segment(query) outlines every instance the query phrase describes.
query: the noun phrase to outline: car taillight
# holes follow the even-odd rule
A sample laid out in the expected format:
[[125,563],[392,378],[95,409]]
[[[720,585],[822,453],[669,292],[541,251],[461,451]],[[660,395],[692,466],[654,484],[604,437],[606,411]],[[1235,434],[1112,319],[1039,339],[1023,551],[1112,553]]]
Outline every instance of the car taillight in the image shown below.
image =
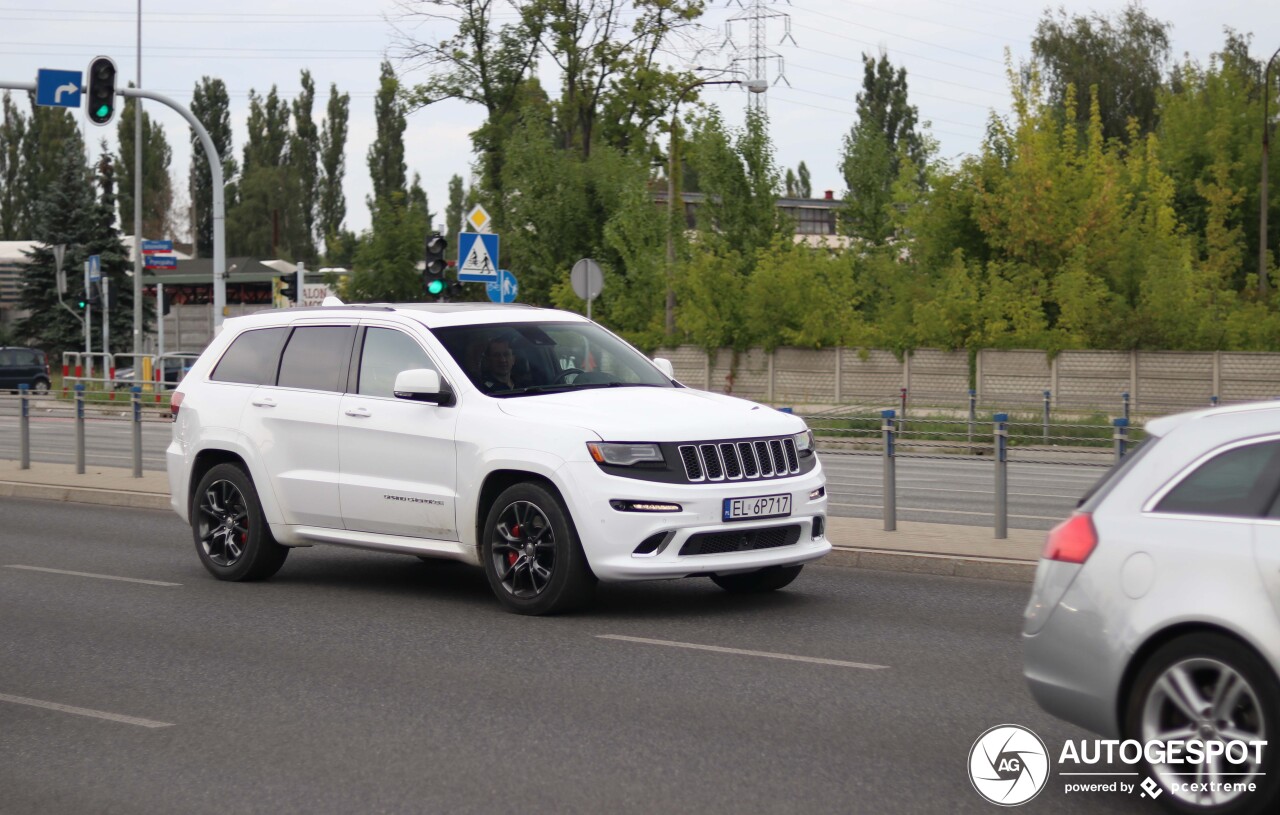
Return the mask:
[[184,395],[181,391],[175,391],[171,397],[170,408],[172,417],[176,419],[182,403]]
[[1097,534],[1090,515],[1086,513],[1077,513],[1050,530],[1042,555],[1044,559],[1070,563],[1083,564],[1095,548],[1098,542]]

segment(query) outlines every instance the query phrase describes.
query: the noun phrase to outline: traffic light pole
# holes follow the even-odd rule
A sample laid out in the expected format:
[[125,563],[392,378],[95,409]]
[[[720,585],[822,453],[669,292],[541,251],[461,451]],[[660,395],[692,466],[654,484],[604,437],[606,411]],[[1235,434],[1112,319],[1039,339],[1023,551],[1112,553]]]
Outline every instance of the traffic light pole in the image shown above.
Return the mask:
[[226,305],[226,277],[225,212],[224,181],[220,157],[207,130],[187,107],[159,93],[139,88],[122,88],[117,90],[118,95],[128,98],[150,99],[166,105],[183,116],[200,139],[210,167],[212,183],[213,267],[213,324],[215,337],[222,327]]
[[84,339],[87,368],[85,372],[88,377],[92,378],[92,350],[91,346],[92,328],[92,321],[91,286],[89,267],[89,261],[84,262],[84,288],[85,304],[84,327]]

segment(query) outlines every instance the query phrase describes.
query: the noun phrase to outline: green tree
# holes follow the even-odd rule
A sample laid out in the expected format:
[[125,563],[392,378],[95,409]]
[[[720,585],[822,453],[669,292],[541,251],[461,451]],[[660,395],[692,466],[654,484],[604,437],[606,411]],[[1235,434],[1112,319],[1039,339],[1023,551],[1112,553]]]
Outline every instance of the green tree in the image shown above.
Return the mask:
[[451,245],[456,245],[457,237],[463,217],[464,199],[463,180],[461,176],[454,174],[450,179],[448,186],[448,201],[445,212],[445,222],[441,231],[448,239]]
[[393,194],[406,192],[406,170],[403,135],[406,128],[405,111],[399,96],[399,83],[389,62],[385,61],[381,64],[379,88],[375,98],[376,138],[368,150],[367,161],[372,180],[373,194],[369,201],[371,209],[381,201],[390,201]]
[[303,70],[301,74],[301,91],[292,103],[292,110],[294,126],[289,138],[288,155],[291,174],[296,180],[298,191],[297,211],[293,217],[301,219],[303,231],[308,239],[294,258],[312,264],[319,257],[316,251],[317,223],[320,201],[319,164],[320,138],[312,113],[315,96],[315,84],[309,71]]
[[339,94],[336,84],[331,84],[329,100],[320,134],[320,161],[318,207],[318,228],[325,245],[326,256],[332,263],[335,252],[334,239],[343,231],[346,212],[346,202],[343,186],[345,171],[345,150],[347,140],[350,96],[346,93]]
[[[127,254],[115,225],[115,207],[110,172],[103,174],[102,198],[95,198],[92,173],[86,165],[82,144],[73,139],[64,142],[62,155],[52,183],[45,190],[35,208],[35,239],[38,243],[23,270],[22,307],[30,313],[17,327],[17,334],[51,352],[83,348],[83,330],[79,321],[58,304],[52,246],[62,244],[67,247],[64,262],[68,284],[68,300],[73,303],[84,294],[84,276],[77,273],[89,255],[100,255],[103,274],[117,294],[117,307],[111,313],[111,350],[118,353],[132,348],[132,289],[128,275]],[[94,350],[101,351],[100,333],[96,325],[91,340]],[[99,310],[94,318],[101,319]]]
[[422,207],[410,201],[405,191],[398,191],[374,204],[371,228],[362,236],[354,253],[353,271],[343,292],[344,299],[350,302],[411,302],[424,300],[422,275],[417,266],[422,258],[424,236],[427,232],[429,215]]
[[0,103],[2,114],[0,121],[0,240],[19,240],[21,234],[19,227],[25,218],[26,204],[25,191],[20,182],[27,121],[20,108],[13,104],[10,95],[6,90]]
[[[142,115],[142,236],[157,239],[169,238],[172,234],[171,210],[173,206],[173,184],[170,172],[172,153],[162,125],[154,122],[144,108]],[[116,158],[120,223],[123,230],[132,233],[134,225],[135,158],[136,114],[138,103],[136,99],[128,99],[122,108],[117,128],[119,152]]]
[[78,150],[82,155],[85,151],[83,137],[73,117],[66,109],[36,106],[31,95],[29,112],[26,118],[26,133],[22,143],[22,152],[18,167],[18,216],[15,220],[15,231],[19,239],[27,239],[37,231],[36,209],[41,199],[57,180],[64,169],[65,157],[68,150]]
[[[192,113],[205,128],[221,160],[224,186],[224,206],[228,212],[235,206],[235,182],[238,166],[234,154],[227,87],[221,79],[204,76],[195,84],[191,107]],[[192,153],[188,183],[193,215],[195,248],[197,257],[211,257],[213,252],[212,177],[208,158],[204,153],[203,144],[193,129],[190,134]]]
[[302,260],[310,257],[315,248],[304,219],[302,193],[297,173],[289,160],[290,122],[290,105],[279,97],[277,89],[274,85],[264,98],[251,89],[249,113],[247,118],[248,132],[243,155],[243,168],[238,187],[238,205],[227,215],[228,253],[291,260]]
[[[1096,12],[1089,16],[1069,14],[1060,7],[1056,13],[1046,10],[1038,25],[1031,44],[1034,57],[1048,81],[1050,100],[1059,113],[1065,113],[1068,87],[1074,87],[1081,96],[1086,89],[1097,86],[1104,139],[1129,139],[1128,123],[1131,118],[1138,122],[1138,136],[1154,130],[1159,116],[1158,99],[1169,57],[1169,24],[1155,19],[1137,2],[1131,2],[1113,18]],[[1085,132],[1087,109],[1079,109],[1076,123],[1078,132]]]
[[922,180],[927,159],[926,140],[919,131],[917,109],[909,103],[907,73],[904,67],[895,68],[883,52],[877,60],[863,53],[863,88],[857,95],[857,120],[849,133],[844,137],[840,168],[845,181],[847,207],[841,222],[844,232],[878,245],[890,237],[892,216],[889,209],[893,196],[893,186],[901,175],[903,166],[909,166]]

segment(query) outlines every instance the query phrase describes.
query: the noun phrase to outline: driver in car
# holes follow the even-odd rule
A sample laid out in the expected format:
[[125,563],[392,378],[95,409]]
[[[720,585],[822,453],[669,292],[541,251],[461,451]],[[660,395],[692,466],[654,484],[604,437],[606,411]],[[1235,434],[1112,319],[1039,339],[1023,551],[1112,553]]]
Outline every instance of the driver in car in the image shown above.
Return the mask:
[[512,390],[518,386],[513,375],[515,360],[515,353],[508,338],[498,337],[489,341],[482,359],[481,386],[484,391],[489,392]]

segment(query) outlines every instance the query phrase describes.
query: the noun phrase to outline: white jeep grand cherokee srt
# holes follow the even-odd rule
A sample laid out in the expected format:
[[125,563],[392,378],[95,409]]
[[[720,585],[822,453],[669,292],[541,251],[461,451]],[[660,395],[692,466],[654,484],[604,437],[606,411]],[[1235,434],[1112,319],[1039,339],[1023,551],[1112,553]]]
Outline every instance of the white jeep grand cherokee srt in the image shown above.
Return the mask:
[[513,612],[540,614],[570,609],[587,601],[597,578],[616,581],[707,576],[727,591],[754,592],[779,589],[795,579],[803,564],[826,555],[824,478],[810,433],[800,418],[736,398],[690,389],[674,381],[669,361],[651,361],[606,329],[576,314],[515,305],[409,304],[289,309],[230,319],[172,396],[173,438],[166,452],[173,509],[190,523],[200,561],[219,580],[268,578],[282,566],[290,547],[327,543],[481,564],[498,599]]

